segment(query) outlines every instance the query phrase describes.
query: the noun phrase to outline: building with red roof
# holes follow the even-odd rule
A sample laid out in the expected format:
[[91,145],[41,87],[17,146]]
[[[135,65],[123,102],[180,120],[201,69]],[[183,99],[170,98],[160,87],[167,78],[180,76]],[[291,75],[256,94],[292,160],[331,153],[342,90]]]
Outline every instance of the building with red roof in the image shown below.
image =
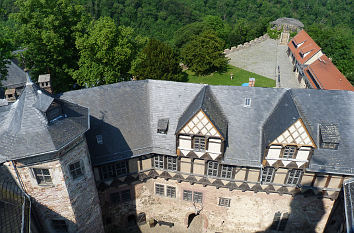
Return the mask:
[[328,57],[322,53],[321,49],[309,35],[302,29],[288,44],[288,55],[293,65],[293,70],[300,84],[304,87],[318,89],[350,90],[354,92],[354,88],[351,84],[346,78],[336,67]]

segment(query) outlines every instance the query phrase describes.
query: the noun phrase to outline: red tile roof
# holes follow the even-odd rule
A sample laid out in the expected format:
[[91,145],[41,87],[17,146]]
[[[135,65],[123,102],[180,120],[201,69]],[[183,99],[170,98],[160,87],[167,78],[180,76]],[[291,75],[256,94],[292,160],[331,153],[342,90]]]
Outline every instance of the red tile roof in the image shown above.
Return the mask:
[[[288,44],[288,46],[298,62],[301,64],[303,64],[307,61],[314,55],[321,50],[321,49],[309,35],[303,30],[301,30]],[[303,42],[304,42],[300,47],[295,47],[294,43],[297,45]],[[300,51],[303,55],[304,54],[308,52],[310,53],[303,57],[300,55]]]
[[340,90],[347,90],[354,91],[354,87],[351,84],[346,78],[336,67],[325,54],[318,59],[310,65],[304,69],[304,72],[313,87],[317,89]]

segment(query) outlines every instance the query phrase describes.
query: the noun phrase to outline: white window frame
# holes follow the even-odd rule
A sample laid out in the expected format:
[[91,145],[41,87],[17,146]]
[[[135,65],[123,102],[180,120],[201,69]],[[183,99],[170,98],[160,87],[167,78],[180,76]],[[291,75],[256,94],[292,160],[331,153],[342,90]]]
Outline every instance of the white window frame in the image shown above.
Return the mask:
[[164,169],[164,166],[165,156],[161,155],[155,155],[154,158],[154,168],[160,169]]
[[264,167],[263,169],[262,167],[261,178],[260,176],[261,180],[261,183],[267,184],[268,183],[272,183],[274,179],[275,172],[275,168],[273,167]]
[[288,171],[287,177],[286,184],[291,185],[298,185],[300,182],[303,174],[303,170],[299,169],[292,169]]
[[155,183],[155,195],[161,196],[165,196],[165,185],[163,184],[159,184]]
[[176,198],[176,195],[177,191],[176,187],[167,185],[166,188],[166,197],[172,198]]
[[173,171],[177,171],[177,157],[169,156],[168,155],[166,159],[167,161],[167,170]]
[[[69,164],[68,167],[69,172],[73,180],[75,180],[83,176],[84,174],[84,167],[83,162],[84,161],[80,160]],[[77,164],[78,162],[79,166],[79,167],[74,168],[74,170],[71,169],[71,166]],[[76,173],[77,170],[79,170],[79,173],[78,174],[73,174],[73,170]]]
[[[212,177],[218,177],[219,165],[220,164],[216,161],[208,161],[207,164],[207,176]],[[216,169],[215,167],[216,164]],[[215,173],[216,171],[216,175]]]
[[[193,199],[193,191],[189,190],[183,190],[183,194],[182,199],[185,201],[191,201],[192,203]],[[184,195],[186,194],[189,196]]]
[[[220,175],[221,178],[231,179],[232,178],[233,166],[229,165],[221,164],[221,168]],[[224,175],[225,173],[225,177]]]
[[[38,185],[43,186],[49,186],[53,185],[53,181],[50,170],[49,168],[38,168],[34,167],[36,168],[31,168],[32,172],[33,175],[36,180]],[[43,173],[43,170],[48,170],[49,175]],[[38,177],[42,177],[43,178],[41,182],[40,183]],[[46,181],[46,178],[44,177],[50,177],[50,181]],[[41,173],[36,173],[36,170],[41,171]]]
[[193,194],[193,202],[198,203],[203,203],[203,194],[202,192],[194,191]]
[[283,156],[284,159],[290,159],[294,158],[297,148],[297,146],[289,145],[284,147]]
[[244,108],[245,107],[251,107],[251,98],[245,98]]
[[207,147],[205,146],[207,145],[206,138],[203,136],[194,136],[193,139],[193,150],[195,151],[202,152],[206,151]]
[[219,206],[230,207],[231,200],[232,199],[228,198],[219,197],[219,202],[218,204]]

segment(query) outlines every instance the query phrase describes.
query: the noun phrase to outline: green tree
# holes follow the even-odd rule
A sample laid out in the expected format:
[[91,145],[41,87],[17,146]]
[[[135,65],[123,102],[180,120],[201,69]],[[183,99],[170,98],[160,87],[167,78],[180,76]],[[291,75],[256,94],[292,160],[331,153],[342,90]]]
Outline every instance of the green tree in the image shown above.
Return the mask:
[[186,75],[182,72],[182,68],[180,67],[179,62],[178,56],[174,50],[166,44],[159,41],[155,39],[150,39],[146,46],[143,49],[135,61],[131,73],[138,79],[156,79],[160,80],[181,81],[186,81]]
[[5,38],[1,33],[0,35],[0,87],[1,85],[1,80],[2,80],[6,79],[7,73],[7,64],[11,63],[9,61],[9,60],[11,57],[11,52],[13,48],[13,47],[9,39]]
[[80,52],[79,69],[73,72],[73,77],[77,82],[78,84],[90,87],[105,84],[115,83],[121,81],[129,80],[131,76],[128,72],[130,71],[132,61],[136,57],[139,46],[139,41],[136,39],[133,28],[122,26],[118,27],[112,19],[108,17],[102,17],[96,21],[92,21],[88,28],[87,33],[78,36],[76,43],[77,48]]
[[222,51],[224,47],[224,41],[218,37],[214,32],[210,31],[206,31],[201,34],[189,42],[182,48],[181,55],[184,63],[193,71],[199,75],[205,75],[215,71],[223,71],[227,68],[228,60],[224,55]]
[[79,27],[80,24],[84,24],[87,19],[83,6],[75,4],[75,1],[63,0],[17,0],[16,4],[19,10],[18,13],[14,13],[10,16],[18,23],[17,40],[26,49],[23,53],[26,67],[30,69],[35,79],[40,74],[47,73],[51,74],[54,90],[59,91],[64,91],[72,88],[74,81],[69,74],[72,70],[77,68],[78,57],[78,52],[75,46],[75,35],[79,30],[84,28],[83,26]]

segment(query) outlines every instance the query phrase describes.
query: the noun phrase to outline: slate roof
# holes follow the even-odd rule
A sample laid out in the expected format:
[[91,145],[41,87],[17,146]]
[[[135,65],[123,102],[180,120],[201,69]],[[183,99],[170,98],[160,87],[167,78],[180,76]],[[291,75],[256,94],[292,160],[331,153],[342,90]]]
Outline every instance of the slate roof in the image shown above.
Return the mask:
[[221,134],[221,135],[225,140],[227,133],[227,121],[219,104],[213,93],[208,85],[205,85],[200,91],[179,119],[177,127],[176,132],[177,133],[188,123],[193,116],[201,110],[206,114],[213,124]]
[[[88,109],[66,101],[57,99],[52,96],[44,90],[40,90],[38,86],[32,83],[29,78],[19,99],[11,105],[4,106],[0,107],[0,163],[5,160],[13,160],[33,156],[37,154],[51,152],[58,150],[87,131],[89,127],[88,123]],[[47,121],[46,112],[52,101],[61,106],[65,117],[54,121]]]
[[6,88],[16,88],[25,86],[26,82],[26,73],[18,66],[12,61],[11,60],[9,65],[7,65],[8,69],[8,74],[6,78],[6,79],[1,81],[2,86]]
[[[340,136],[338,150],[316,148],[314,152],[308,170],[313,171],[344,174],[354,174],[354,142],[351,137],[354,133],[354,92],[344,91],[332,91],[308,89],[293,89],[223,86],[209,86],[194,84],[152,80],[126,82],[67,92],[60,97],[66,103],[71,102],[90,109],[90,116],[91,128],[86,134],[92,161],[95,166],[119,160],[151,153],[156,153],[176,156],[176,137],[175,133],[181,121],[192,106],[202,106],[201,102],[206,101],[200,95],[210,95],[213,100],[208,100],[214,107],[206,107],[207,111],[214,111],[221,112],[227,125],[227,143],[223,163],[243,166],[260,167],[264,149],[266,145],[278,136],[298,118],[302,119],[315,143],[319,145],[320,124],[334,124],[338,126],[338,131]],[[17,109],[19,104],[15,103],[11,106],[0,107],[0,119],[5,120],[6,125],[10,124],[3,113],[11,114],[11,109]],[[169,119],[167,135],[157,133],[159,119]],[[251,98],[251,107],[244,107],[245,98]],[[96,135],[102,135],[103,144],[97,144]],[[55,130],[60,131],[59,127],[52,130],[52,138]]]

